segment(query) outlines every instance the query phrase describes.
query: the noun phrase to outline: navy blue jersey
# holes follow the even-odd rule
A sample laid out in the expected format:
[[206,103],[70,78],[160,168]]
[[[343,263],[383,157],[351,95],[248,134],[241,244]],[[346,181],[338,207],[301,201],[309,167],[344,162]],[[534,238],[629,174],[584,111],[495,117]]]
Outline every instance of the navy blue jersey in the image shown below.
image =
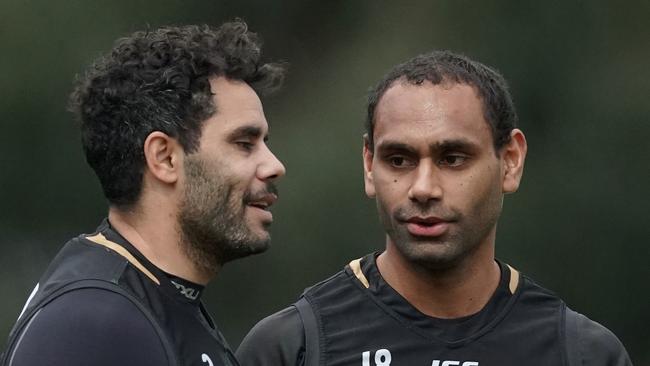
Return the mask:
[[235,357],[201,302],[202,286],[169,275],[152,264],[105,221],[94,234],[80,236],[69,241],[58,254],[42,277],[11,332],[7,348],[0,364],[11,366],[36,365],[70,366],[83,365],[116,365],[197,366],[238,365]]
[[362,259],[351,262],[344,270],[305,291],[301,299],[295,305],[264,319],[251,330],[238,349],[237,354],[242,366],[300,365],[317,366],[415,366],[604,365],[618,366],[631,365],[625,350],[616,337],[602,326],[571,310],[556,296],[508,266],[500,263],[501,280],[494,294],[483,309],[473,315],[456,319],[436,319],[421,313],[383,280],[376,266],[375,255],[368,255]]

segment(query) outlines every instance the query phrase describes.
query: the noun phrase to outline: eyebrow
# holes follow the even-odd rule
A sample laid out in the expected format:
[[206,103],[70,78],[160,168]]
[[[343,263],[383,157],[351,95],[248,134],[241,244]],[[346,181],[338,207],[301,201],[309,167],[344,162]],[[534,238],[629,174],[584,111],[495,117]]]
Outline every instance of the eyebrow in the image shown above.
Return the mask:
[[469,140],[462,138],[457,139],[452,139],[440,141],[430,145],[430,151],[442,151],[458,150],[462,150],[473,149],[477,145]]
[[416,150],[410,145],[401,142],[388,140],[386,141],[382,141],[376,148],[378,152],[384,152],[399,151],[416,154]]
[[[476,144],[464,138],[459,138],[457,139],[448,139],[433,143],[429,145],[429,149],[432,153],[457,150],[471,150],[475,148]],[[413,146],[397,141],[386,140],[380,143],[377,147],[377,151],[385,152],[396,151],[401,151],[414,154],[418,152]]]
[[[262,134],[262,128],[255,126],[250,125],[246,125],[237,128],[231,132],[228,136],[230,140],[245,137],[254,138],[259,138]],[[267,134],[264,139],[268,138]]]

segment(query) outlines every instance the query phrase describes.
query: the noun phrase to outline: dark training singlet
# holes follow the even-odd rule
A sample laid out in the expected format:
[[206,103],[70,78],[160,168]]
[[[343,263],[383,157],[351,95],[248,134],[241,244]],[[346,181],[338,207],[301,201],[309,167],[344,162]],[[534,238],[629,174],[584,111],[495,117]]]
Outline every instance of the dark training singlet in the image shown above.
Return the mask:
[[568,308],[562,300],[508,266],[500,263],[501,279],[497,289],[485,307],[476,314],[457,319],[436,319],[419,312],[384,281],[376,267],[374,253],[351,263],[343,271],[308,289],[297,303],[259,322],[246,337],[237,351],[237,356],[242,366],[285,366],[289,365],[330,366],[513,366],[607,365],[626,366],[631,364],[624,348],[615,336],[605,328]]
[[7,348],[2,356],[0,366],[44,365],[57,366],[103,365],[138,366],[148,365],[157,366],[234,366],[238,364],[231,350],[200,301],[203,287],[170,275],[158,269],[113,229],[106,219],[94,234],[80,236],[69,241],[57,255],[37,285],[10,334]]

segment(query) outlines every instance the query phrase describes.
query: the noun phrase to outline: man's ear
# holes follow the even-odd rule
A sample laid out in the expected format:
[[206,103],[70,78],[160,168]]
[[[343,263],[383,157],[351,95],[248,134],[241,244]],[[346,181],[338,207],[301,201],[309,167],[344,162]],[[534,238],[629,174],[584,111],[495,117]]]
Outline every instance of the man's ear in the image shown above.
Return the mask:
[[365,189],[366,195],[370,198],[374,198],[376,193],[372,174],[373,170],[373,161],[374,153],[367,134],[364,134],[363,139],[363,154],[364,176]]
[[151,175],[162,182],[169,184],[177,182],[182,172],[182,167],[181,167],[184,150],[177,140],[160,131],[154,131],[147,136],[144,143],[144,154],[147,167]]
[[510,141],[504,146],[503,146],[500,154],[503,161],[503,176],[502,189],[504,193],[513,193],[518,189],[523,173],[525,159],[527,151],[527,144],[526,139],[522,131],[518,129],[512,129],[510,136]]

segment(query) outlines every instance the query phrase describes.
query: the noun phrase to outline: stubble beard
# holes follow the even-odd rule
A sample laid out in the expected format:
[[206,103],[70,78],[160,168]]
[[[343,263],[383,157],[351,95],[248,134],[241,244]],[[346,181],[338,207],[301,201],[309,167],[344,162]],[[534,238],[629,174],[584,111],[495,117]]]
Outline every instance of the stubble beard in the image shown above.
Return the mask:
[[[377,205],[380,219],[392,244],[402,257],[415,266],[431,272],[444,272],[456,268],[467,258],[479,248],[495,227],[501,210],[489,207],[472,217],[468,217],[453,209],[443,208],[436,202],[427,205],[405,204],[391,211],[377,198]],[[403,220],[415,215],[440,217],[452,222],[450,230],[439,237],[417,237],[409,233]]]
[[186,161],[186,184],[182,200],[179,208],[178,221],[182,248],[199,271],[208,275],[214,275],[223,264],[236,259],[263,252],[268,248],[270,241],[270,235],[266,232],[260,235],[253,232],[246,221],[245,210],[245,203],[251,193],[246,192],[243,197],[238,197],[233,194],[235,183],[224,174],[218,166],[210,170],[203,161],[195,157],[189,157]]

